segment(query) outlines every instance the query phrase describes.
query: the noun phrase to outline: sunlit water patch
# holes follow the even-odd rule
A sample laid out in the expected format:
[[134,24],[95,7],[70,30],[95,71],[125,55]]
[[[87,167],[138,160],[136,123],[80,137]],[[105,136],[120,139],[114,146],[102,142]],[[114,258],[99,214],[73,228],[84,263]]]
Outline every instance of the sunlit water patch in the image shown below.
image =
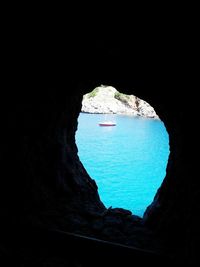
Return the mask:
[[152,201],[157,190],[160,186],[166,173],[166,168],[169,152],[169,143],[168,134],[162,121],[154,119],[147,119],[138,117],[118,115],[107,115],[107,119],[116,121],[116,126],[106,127],[101,127],[97,124],[105,119],[103,114],[90,114],[80,113],[78,120],[78,129],[76,135],[76,141],[78,148],[78,154],[84,166],[89,174],[97,182],[100,198],[106,207],[119,207],[131,210],[136,215],[142,216],[146,208]]

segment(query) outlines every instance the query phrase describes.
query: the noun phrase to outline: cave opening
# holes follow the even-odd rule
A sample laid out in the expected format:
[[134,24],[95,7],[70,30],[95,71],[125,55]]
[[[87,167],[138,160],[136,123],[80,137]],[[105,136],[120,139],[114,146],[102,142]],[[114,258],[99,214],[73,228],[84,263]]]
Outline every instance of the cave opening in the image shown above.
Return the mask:
[[[128,95],[120,92],[113,86],[101,85],[96,87],[88,93],[84,94],[82,102],[82,108],[78,118],[78,128],[76,134],[76,142],[78,149],[78,155],[89,175],[96,181],[100,197],[105,206],[114,208],[119,207],[129,210],[134,214],[142,217],[146,209],[151,203],[166,174],[166,170],[169,154],[169,137],[164,124],[150,104],[134,95]],[[113,126],[111,127],[99,127],[101,126]]]

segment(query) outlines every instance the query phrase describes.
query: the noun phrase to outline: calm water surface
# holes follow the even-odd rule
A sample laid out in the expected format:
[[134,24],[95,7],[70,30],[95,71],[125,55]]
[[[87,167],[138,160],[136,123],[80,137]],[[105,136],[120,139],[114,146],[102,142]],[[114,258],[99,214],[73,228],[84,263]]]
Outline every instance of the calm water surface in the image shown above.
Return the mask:
[[141,118],[132,116],[114,115],[107,115],[106,120],[111,120],[115,121],[117,125],[113,127],[101,127],[97,124],[105,119],[105,115],[99,114],[88,114],[80,113],[78,120],[78,129],[76,133],[76,141],[78,148],[78,154],[89,175],[96,181],[98,187],[100,198],[106,207],[119,207],[131,210],[136,215],[142,216],[146,208],[152,201],[166,174],[166,168],[169,152],[169,145],[168,134],[162,121],[158,120]]

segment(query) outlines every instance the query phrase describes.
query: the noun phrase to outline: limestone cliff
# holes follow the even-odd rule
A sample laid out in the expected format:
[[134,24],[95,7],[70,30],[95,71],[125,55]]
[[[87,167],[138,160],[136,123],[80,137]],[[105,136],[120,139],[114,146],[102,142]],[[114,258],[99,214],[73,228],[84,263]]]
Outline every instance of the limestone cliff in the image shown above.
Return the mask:
[[97,87],[91,92],[84,95],[82,103],[82,112],[88,113],[113,114],[127,114],[135,116],[139,116],[151,118],[158,118],[158,117],[154,109],[148,103],[133,95],[129,95],[123,94],[116,90],[114,87],[101,85],[101,86]]

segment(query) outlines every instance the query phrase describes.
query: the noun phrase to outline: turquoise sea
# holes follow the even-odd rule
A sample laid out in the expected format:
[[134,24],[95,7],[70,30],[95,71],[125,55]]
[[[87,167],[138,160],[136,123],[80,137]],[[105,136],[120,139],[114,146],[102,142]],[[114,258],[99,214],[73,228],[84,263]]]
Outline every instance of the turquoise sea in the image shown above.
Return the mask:
[[107,115],[106,120],[111,120],[116,122],[116,126],[106,127],[101,127],[97,124],[105,119],[105,115],[99,114],[90,114],[80,113],[78,120],[78,129],[76,133],[76,143],[78,147],[78,154],[80,159],[90,176],[96,181],[100,197],[106,207],[119,207],[131,210],[134,214],[142,217],[147,206],[152,202],[156,192],[160,186],[166,174],[166,169],[169,153],[169,141],[168,134],[162,121],[153,119],[149,119],[124,115]]

